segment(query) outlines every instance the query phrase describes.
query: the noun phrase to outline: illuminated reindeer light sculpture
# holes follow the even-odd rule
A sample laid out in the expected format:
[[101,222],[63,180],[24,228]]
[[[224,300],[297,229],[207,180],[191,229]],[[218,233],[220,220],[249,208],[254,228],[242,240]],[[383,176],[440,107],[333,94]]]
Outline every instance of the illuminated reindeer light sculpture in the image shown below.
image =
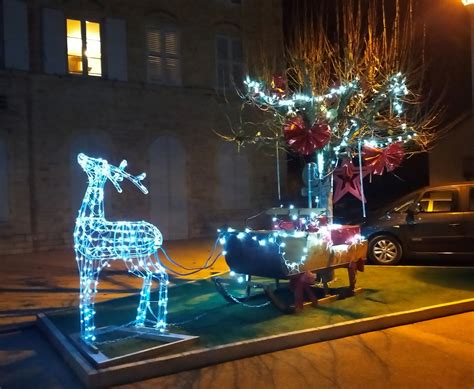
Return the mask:
[[94,319],[95,312],[94,303],[100,271],[112,260],[122,259],[131,273],[144,279],[135,322],[135,326],[140,327],[144,326],[148,309],[152,314],[150,306],[150,291],[153,279],[158,280],[160,285],[159,289],[158,312],[156,319],[155,328],[163,332],[166,326],[168,275],[159,261],[157,252],[162,244],[162,233],[153,225],[143,221],[133,222],[123,221],[113,222],[105,220],[104,209],[104,187],[108,178],[119,192],[123,192],[119,184],[125,178],[137,186],[143,193],[148,194],[147,188],[140,182],[146,177],[145,172],[135,177],[125,171],[127,163],[124,159],[118,168],[99,158],[91,158],[81,153],[77,158],[78,162],[88,177],[88,186],[76,222],[74,233],[74,247],[80,275],[80,310],[81,338],[86,342],[90,343],[96,341]]

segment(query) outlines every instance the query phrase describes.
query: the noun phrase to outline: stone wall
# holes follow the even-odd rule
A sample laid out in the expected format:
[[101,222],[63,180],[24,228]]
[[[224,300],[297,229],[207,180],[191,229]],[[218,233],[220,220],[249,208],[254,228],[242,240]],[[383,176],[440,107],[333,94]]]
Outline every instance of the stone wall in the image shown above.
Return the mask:
[[[236,5],[227,0],[172,1],[123,1],[119,2],[77,1],[28,1],[30,56],[30,72],[0,69],[0,95],[6,96],[8,107],[0,110],[0,137],[6,138],[8,154],[8,187],[10,215],[7,221],[0,223],[0,254],[14,253],[70,247],[77,206],[74,202],[72,169],[77,139],[90,136],[101,140],[101,148],[109,162],[118,165],[123,158],[129,161],[128,171],[136,174],[150,170],[149,146],[161,134],[172,134],[180,139],[186,151],[186,176],[188,199],[189,237],[211,236],[218,225],[243,220],[258,210],[275,205],[276,191],[275,159],[256,150],[249,150],[250,172],[250,202],[247,209],[223,209],[219,204],[223,199],[218,198],[217,153],[221,141],[211,130],[229,129],[227,117],[238,118],[240,100],[231,91],[225,96],[215,91],[215,34],[230,28],[240,32],[246,52],[251,53],[263,40],[278,67],[282,44],[281,3],[275,0],[243,1],[241,5]],[[99,78],[65,75],[47,75],[42,72],[41,12],[44,7],[62,10],[67,17],[121,18],[126,21],[128,81],[116,81]],[[180,29],[182,86],[168,86],[146,83],[145,20],[155,15],[173,18]],[[105,188],[110,200],[106,212],[111,219],[150,220],[150,199],[131,185],[124,184],[124,192],[118,195],[111,184]]]
[[474,180],[474,119],[471,117],[462,122],[451,130],[447,135],[436,144],[429,154],[430,181],[430,185],[434,185],[472,180]]

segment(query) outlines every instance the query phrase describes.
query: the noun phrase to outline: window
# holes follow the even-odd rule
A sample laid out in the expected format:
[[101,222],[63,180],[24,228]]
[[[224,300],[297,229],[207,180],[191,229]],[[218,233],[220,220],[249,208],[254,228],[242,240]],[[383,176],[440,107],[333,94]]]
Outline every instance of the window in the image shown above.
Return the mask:
[[8,189],[7,158],[7,148],[5,139],[0,136],[0,222],[7,221],[9,216],[8,193]]
[[76,74],[102,77],[101,43],[100,23],[80,20],[67,19],[67,43],[68,65],[68,72],[71,74]]
[[419,212],[453,212],[457,210],[457,192],[453,191],[431,191],[425,193],[419,202]]
[[232,87],[241,87],[243,79],[243,53],[242,44],[240,39],[227,36],[219,35],[216,40],[217,72],[217,88],[222,90],[231,88]]
[[170,27],[162,27],[160,28],[149,26],[147,30],[147,46],[148,50],[147,67],[148,81],[154,83],[177,85],[181,84],[179,45],[179,35],[177,29]]
[[414,202],[419,195],[419,193],[415,193],[417,194],[411,194],[407,196],[406,196],[399,201],[396,206],[394,206],[392,210],[389,212],[394,213],[405,213],[408,209]]
[[245,150],[238,151],[234,144],[227,142],[222,142],[219,146],[218,165],[218,173],[219,185],[216,191],[219,195],[221,209],[231,210],[244,209],[248,209],[250,205],[250,188],[249,173],[250,169],[249,156]]

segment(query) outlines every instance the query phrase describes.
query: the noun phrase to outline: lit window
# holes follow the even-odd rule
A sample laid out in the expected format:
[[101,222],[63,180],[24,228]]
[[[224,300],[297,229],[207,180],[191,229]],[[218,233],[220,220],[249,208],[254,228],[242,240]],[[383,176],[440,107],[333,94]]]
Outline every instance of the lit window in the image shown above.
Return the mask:
[[219,35],[216,40],[217,72],[217,85],[218,89],[227,89],[242,86],[243,76],[243,53],[242,44],[240,39],[227,36]]
[[148,53],[147,66],[148,82],[177,85],[181,84],[179,45],[179,36],[177,30],[172,28],[158,28],[149,26],[147,30],[147,43]]
[[100,24],[96,22],[83,21],[79,20],[67,19],[67,41],[68,63],[68,70],[70,74],[75,74],[95,76],[102,76],[101,47]]

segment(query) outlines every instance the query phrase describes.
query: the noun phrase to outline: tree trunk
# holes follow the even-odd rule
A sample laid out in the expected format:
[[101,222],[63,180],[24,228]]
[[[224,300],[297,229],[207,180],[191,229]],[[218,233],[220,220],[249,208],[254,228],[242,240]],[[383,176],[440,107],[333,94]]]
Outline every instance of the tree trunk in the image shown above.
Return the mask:
[[319,181],[317,188],[317,194],[318,198],[317,207],[320,208],[324,208],[326,211],[326,215],[331,223],[332,222],[333,216],[333,194],[332,175],[331,175],[322,181]]

